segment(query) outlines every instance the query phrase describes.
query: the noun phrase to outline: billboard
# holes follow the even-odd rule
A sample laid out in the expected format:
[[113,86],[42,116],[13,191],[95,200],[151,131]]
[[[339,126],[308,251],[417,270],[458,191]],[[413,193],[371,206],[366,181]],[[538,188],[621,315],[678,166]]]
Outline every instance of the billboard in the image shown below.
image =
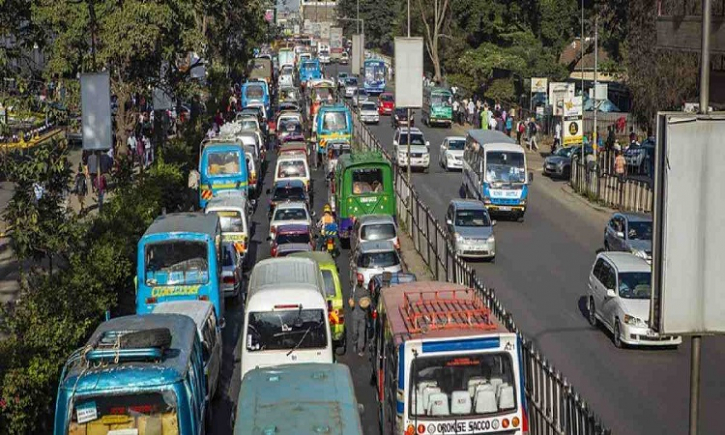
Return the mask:
[[583,124],[582,119],[576,118],[574,119],[570,119],[564,120],[563,139],[563,144],[566,146],[570,145],[581,144],[583,140]]
[[330,27],[330,45],[331,53],[341,53],[343,50],[342,40],[343,36],[343,29],[340,27]]
[[583,116],[582,96],[571,96],[564,99],[563,109],[564,111],[563,116],[568,117],[579,117]]
[[564,116],[564,100],[571,100],[575,95],[575,84],[566,82],[551,82],[549,85],[549,103],[553,106],[552,114],[555,116]]
[[354,34],[352,40],[352,73],[356,75],[360,74],[363,63],[364,57],[364,35],[360,34]]
[[658,113],[657,140],[655,152],[655,188],[654,192],[652,272],[650,315],[650,326],[661,334],[674,335],[725,333],[725,293],[722,288],[725,277],[722,249],[725,238],[725,227],[722,223],[725,212],[725,191],[722,187],[721,168],[725,167],[725,153],[722,142],[725,132],[725,114],[700,115],[681,112]]
[[82,133],[83,150],[107,150],[113,147],[111,102],[110,79],[108,71],[99,73],[90,73],[82,74],[80,80],[81,85]]
[[394,53],[395,91],[395,107],[420,108],[423,106],[423,79],[424,75],[423,64],[423,57],[424,43],[422,37],[396,37],[394,43]]
[[547,93],[548,89],[548,78],[535,78],[531,77],[531,93]]

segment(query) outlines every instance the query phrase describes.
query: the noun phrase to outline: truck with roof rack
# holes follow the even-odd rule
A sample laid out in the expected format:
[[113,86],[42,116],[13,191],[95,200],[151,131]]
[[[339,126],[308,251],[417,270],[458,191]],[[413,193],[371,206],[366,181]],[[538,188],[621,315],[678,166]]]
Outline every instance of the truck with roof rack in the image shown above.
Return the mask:
[[381,292],[373,315],[374,331],[371,346],[372,375],[377,387],[381,435],[434,435],[457,434],[525,434],[528,428],[520,342],[516,334],[507,330],[495,317],[482,298],[475,290],[457,284],[430,281],[408,283],[386,288]]
[[57,396],[54,429],[54,435],[77,435],[134,433],[139,434],[188,435],[203,433],[210,419],[210,407],[201,346],[195,323],[190,317],[179,314],[148,314],[119,317],[102,323],[95,331],[85,346],[77,350],[69,357],[62,371]]

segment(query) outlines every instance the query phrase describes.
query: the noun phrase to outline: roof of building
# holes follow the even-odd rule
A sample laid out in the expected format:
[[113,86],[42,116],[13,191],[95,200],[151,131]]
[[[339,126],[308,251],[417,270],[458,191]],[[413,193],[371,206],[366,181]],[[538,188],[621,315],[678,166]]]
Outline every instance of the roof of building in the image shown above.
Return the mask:
[[[575,38],[573,41],[565,46],[560,55],[559,60],[560,64],[567,66],[571,70],[581,70],[583,64],[584,70],[593,70],[595,62],[594,63],[593,39],[589,38],[585,38],[585,53],[582,61],[580,58],[581,54],[581,38]],[[598,61],[600,64],[609,60],[609,56],[606,50],[600,48],[598,55]],[[587,52],[586,50],[592,50]]]

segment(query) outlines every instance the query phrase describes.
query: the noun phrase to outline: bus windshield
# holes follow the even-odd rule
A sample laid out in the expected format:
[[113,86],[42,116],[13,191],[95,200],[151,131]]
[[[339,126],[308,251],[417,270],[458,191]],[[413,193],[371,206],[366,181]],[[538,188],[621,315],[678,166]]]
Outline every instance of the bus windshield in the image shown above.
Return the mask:
[[204,284],[209,280],[208,253],[207,244],[199,241],[177,240],[148,244],[145,249],[145,283],[150,286],[181,285]]
[[327,346],[327,336],[325,318],[325,312],[321,309],[304,309],[300,308],[293,310],[254,312],[249,313],[246,347],[250,351],[260,351],[323,348]]
[[436,106],[449,106],[450,104],[450,96],[446,94],[440,93],[438,94],[433,94],[431,97],[431,105]]
[[245,232],[244,223],[240,212],[233,210],[226,210],[222,211],[220,210],[216,212],[220,219],[221,227],[222,232]]
[[489,183],[526,183],[526,178],[524,156],[522,152],[494,151],[486,152],[486,174],[485,181]]
[[323,117],[322,127],[324,131],[333,131],[331,132],[347,130],[348,128],[346,113],[342,111],[331,111],[325,113]]
[[379,82],[385,80],[385,67],[383,63],[369,63],[365,65],[365,80],[368,82]]
[[177,405],[177,400],[172,390],[162,392],[96,396],[77,399],[70,415],[71,420],[68,429],[68,434],[92,433],[101,435],[120,433],[118,428],[123,426],[124,433],[138,433],[151,427],[158,427],[160,432],[163,421],[163,435],[179,435],[179,427]]
[[307,62],[303,63],[302,69],[308,72],[316,71],[318,68],[318,66],[316,62]]
[[262,99],[264,95],[264,91],[263,86],[259,85],[254,85],[252,86],[247,86],[245,92],[245,94],[246,98],[251,99]]
[[240,151],[217,151],[208,153],[208,162],[206,170],[207,175],[238,175],[240,172]]
[[[484,353],[486,354],[452,355],[436,357],[420,357],[413,359],[410,371],[410,416],[439,417],[449,419],[451,414],[461,416],[483,416],[516,409],[517,403],[511,355],[504,353]],[[457,396],[462,396],[464,400],[460,400]],[[465,400],[466,396],[471,400]]]

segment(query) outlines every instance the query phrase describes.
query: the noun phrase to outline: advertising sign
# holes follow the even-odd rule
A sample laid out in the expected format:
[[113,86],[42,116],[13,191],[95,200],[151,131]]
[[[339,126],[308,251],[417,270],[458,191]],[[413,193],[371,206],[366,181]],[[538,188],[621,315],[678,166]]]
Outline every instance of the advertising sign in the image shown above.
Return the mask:
[[572,97],[568,97],[564,99],[563,110],[563,117],[579,117],[583,116],[582,96],[574,96]]
[[110,81],[108,72],[82,74],[80,80],[81,87],[82,129],[82,141],[84,150],[94,150],[98,151],[110,149],[113,145]]
[[573,119],[564,121],[563,138],[563,142],[565,146],[570,145],[578,144],[582,143],[583,139],[583,123],[581,119]]
[[564,100],[571,100],[575,95],[575,83],[559,82],[553,82],[549,84],[549,102],[552,107],[552,114],[555,116],[564,116]]
[[725,332],[725,293],[722,288],[725,277],[721,248],[725,242],[725,227],[721,224],[725,209],[725,191],[722,187],[722,175],[719,169],[725,164],[722,140],[725,135],[725,114],[698,115],[680,112],[658,113],[657,138],[655,161],[651,297],[649,326],[661,334],[672,335],[688,335],[721,334]]
[[548,78],[531,78],[531,93],[546,93],[548,90]]
[[353,74],[360,74],[361,69],[363,64],[364,52],[364,36],[361,34],[354,34],[352,40],[352,70],[351,70]]
[[424,44],[422,37],[395,37],[394,47],[395,95],[395,106],[407,108],[421,108],[423,105],[423,82],[424,72],[423,67],[424,60],[423,56]]

